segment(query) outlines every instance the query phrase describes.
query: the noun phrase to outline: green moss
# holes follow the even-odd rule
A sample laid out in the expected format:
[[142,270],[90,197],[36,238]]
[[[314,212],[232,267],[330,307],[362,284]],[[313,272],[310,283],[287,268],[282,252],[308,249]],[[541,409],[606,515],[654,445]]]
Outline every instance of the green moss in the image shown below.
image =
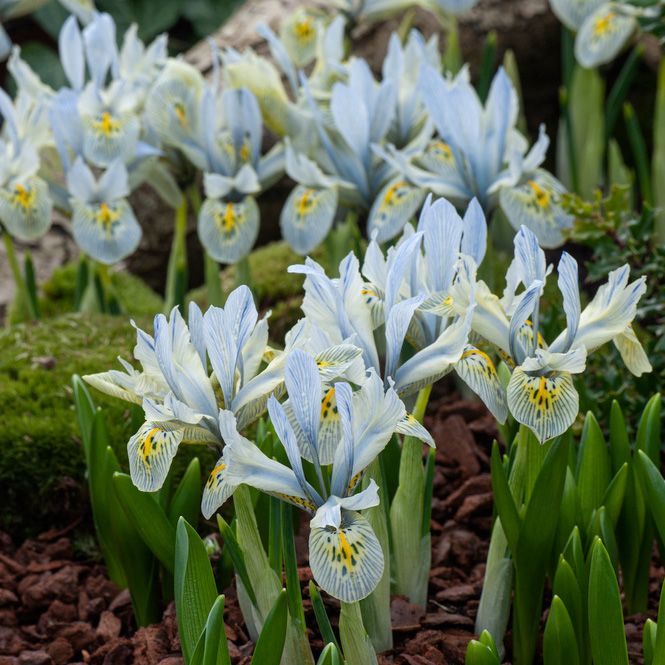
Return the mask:
[[[126,317],[71,314],[34,324],[22,324],[0,331],[0,400],[4,420],[0,431],[0,528],[19,538],[61,524],[87,511],[84,459],[70,385],[72,373],[86,374],[118,367],[116,357],[120,355],[130,360],[135,340],[135,332]],[[126,468],[126,443],[142,418],[141,409],[91,390],[95,402],[104,409],[111,443],[122,464]],[[195,446],[187,446],[178,459],[173,472],[177,476],[194,454],[203,455],[203,467],[209,469],[215,455]],[[149,328],[152,319],[138,316],[136,324]]]
[[[124,312],[133,317],[145,315],[152,316],[163,309],[163,299],[152,290],[139,278],[127,272],[116,272],[111,274],[111,281],[114,292]],[[73,311],[78,263],[72,262],[55,270],[50,278],[40,285],[41,296],[40,303],[42,318],[50,318]],[[8,320],[13,323],[19,323],[22,319],[23,309],[18,299],[9,307]]]

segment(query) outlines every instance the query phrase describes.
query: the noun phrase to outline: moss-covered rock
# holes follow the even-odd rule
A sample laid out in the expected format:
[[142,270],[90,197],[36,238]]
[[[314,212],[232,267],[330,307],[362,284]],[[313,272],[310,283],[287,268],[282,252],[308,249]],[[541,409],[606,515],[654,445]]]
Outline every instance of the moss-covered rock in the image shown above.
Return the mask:
[[[87,511],[84,456],[72,397],[71,376],[118,368],[117,355],[131,359],[136,335],[127,318],[96,315],[69,314],[34,324],[22,324],[0,331],[0,401],[2,417],[0,436],[0,529],[8,531],[18,538],[55,526],[61,526]],[[91,390],[94,400],[104,411],[112,445],[122,465],[126,468],[126,443],[142,419],[141,409]],[[174,473],[177,477],[193,455],[203,456],[202,465],[208,471],[216,455],[198,446],[187,446],[174,464]],[[151,317],[137,317],[137,324],[151,329]]]
[[[113,272],[110,277],[113,290],[122,309],[128,316],[152,316],[163,308],[163,299],[139,278],[127,272]],[[40,285],[41,296],[39,300],[42,318],[50,318],[72,312],[74,307],[78,262],[72,262],[55,270],[50,278]],[[17,323],[22,320],[23,310],[21,303],[17,300],[10,307],[8,313],[8,322]]]

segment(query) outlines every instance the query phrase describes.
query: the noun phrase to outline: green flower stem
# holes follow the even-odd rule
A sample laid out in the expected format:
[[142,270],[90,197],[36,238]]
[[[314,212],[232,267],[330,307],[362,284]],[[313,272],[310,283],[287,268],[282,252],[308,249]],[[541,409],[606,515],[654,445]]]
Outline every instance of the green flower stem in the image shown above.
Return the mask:
[[[392,560],[394,564],[392,572],[395,588],[395,593],[407,596],[412,603],[425,606],[427,593],[427,577],[422,575],[421,566],[425,555],[424,550],[429,540],[429,532],[424,539],[422,535],[423,511],[426,481],[422,459],[422,441],[411,437],[406,437],[403,445],[400,463],[398,487],[390,509],[390,525],[392,536]],[[422,422],[431,391],[431,385],[422,389],[418,396],[413,415]]]
[[287,589],[287,595],[290,617],[295,628],[306,640],[306,625],[298,573],[297,559],[294,538],[293,507],[282,501],[281,506],[281,529],[282,533],[281,548],[283,555]]
[[460,47],[459,32],[458,22],[456,16],[440,11],[434,12],[446,33],[446,45],[442,60],[443,69],[453,74],[457,74],[460,70],[463,64],[463,60]]
[[248,256],[245,256],[238,261],[235,265],[235,283],[236,287],[243,285],[247,285],[251,290],[251,270]]
[[7,257],[16,287],[18,296],[25,310],[27,320],[38,320],[36,304],[31,298],[23,275],[20,269],[16,256],[12,237],[6,231],[3,236]]
[[651,205],[653,200],[653,193],[651,179],[650,169],[645,140],[633,107],[630,103],[626,103],[623,108],[626,127],[629,140],[633,154],[641,195],[643,200],[646,204]]
[[492,79],[497,46],[497,35],[496,31],[492,30],[488,34],[485,40],[483,51],[480,74],[477,86],[478,95],[483,103],[486,101],[489,91]]
[[358,602],[350,603],[342,602],[339,623],[340,637],[344,654],[345,662],[349,665],[378,665],[377,656],[371,641],[364,627],[360,606]]
[[174,233],[167,271],[165,303],[165,309],[168,314],[174,306],[178,306],[184,316],[184,303],[188,280],[187,269],[186,235],[187,229],[187,197],[183,196],[180,204],[175,211]]

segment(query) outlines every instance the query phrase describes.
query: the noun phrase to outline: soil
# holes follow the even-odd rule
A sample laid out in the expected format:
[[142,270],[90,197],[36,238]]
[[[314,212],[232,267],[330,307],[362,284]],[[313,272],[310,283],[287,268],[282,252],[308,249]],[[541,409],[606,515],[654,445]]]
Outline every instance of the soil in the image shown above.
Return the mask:
[[[73,534],[81,525],[73,523],[64,529],[49,531],[16,547],[8,536],[0,534],[0,665],[64,665],[68,663],[88,663],[92,665],[183,665],[173,603],[166,607],[161,623],[136,630],[128,592],[119,589],[106,577],[104,565],[74,555]],[[392,619],[396,648],[378,658],[381,665],[442,665],[463,663],[466,646],[474,634],[474,624],[484,573],[484,564],[488,548],[493,505],[489,467],[490,444],[497,435],[493,419],[482,405],[445,396],[432,404],[426,422],[438,445],[432,516],[432,569],[430,575],[429,601],[426,614],[400,596],[392,600]],[[225,622],[233,664],[248,665],[253,647],[246,635],[234,588],[226,589]],[[664,571],[654,551],[649,613],[626,618],[626,629],[631,663],[641,664],[642,625],[647,616],[654,618]],[[304,559],[299,562],[308,627],[316,627],[306,586],[311,574]],[[311,631],[311,642],[316,654],[323,646],[317,632]],[[327,597],[331,618],[337,616],[338,603]]]

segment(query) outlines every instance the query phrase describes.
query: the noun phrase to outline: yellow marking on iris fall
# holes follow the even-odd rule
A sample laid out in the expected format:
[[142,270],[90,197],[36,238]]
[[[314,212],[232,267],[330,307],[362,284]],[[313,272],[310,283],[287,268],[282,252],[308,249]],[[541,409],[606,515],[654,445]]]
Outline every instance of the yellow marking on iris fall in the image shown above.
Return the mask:
[[340,531],[339,534],[340,548],[342,556],[342,560],[344,564],[345,564],[349,571],[351,571],[355,561],[351,547],[343,531]]
[[314,24],[311,18],[308,17],[296,22],[293,27],[296,37],[301,41],[305,42],[309,41],[313,38],[315,33]]
[[544,189],[533,180],[528,180],[529,185],[533,191],[536,199],[536,203],[542,208],[548,208],[550,204],[551,196],[549,192]]
[[594,28],[594,36],[601,36],[612,30],[612,23],[617,13],[611,11],[604,15],[600,17],[595,21]]
[[408,183],[404,181],[398,181],[389,187],[384,196],[382,207],[388,207],[395,204],[396,201],[401,195],[399,190],[404,188],[408,186]]
[[177,118],[180,124],[184,128],[188,128],[188,120],[186,111],[183,104],[179,102],[174,103],[174,111]]
[[96,219],[101,225],[107,229],[119,218],[120,214],[117,210],[112,209],[109,205],[104,202],[102,202],[99,207],[99,209],[96,214]]
[[104,136],[108,137],[119,130],[120,126],[119,121],[113,118],[110,113],[105,111],[101,115],[101,120],[97,121],[93,123],[94,128],[101,132]]
[[14,203],[25,209],[32,207],[37,193],[32,189],[29,189],[20,184],[16,184],[14,187]]
[[322,400],[321,405],[321,410],[320,415],[321,419],[325,419],[337,414],[337,406],[332,406],[335,398],[335,392],[334,388],[330,388],[326,393]]
[[218,479],[218,475],[226,468],[226,464],[221,463],[214,467],[211,473],[207,482],[208,487],[212,487],[213,485],[217,484]]
[[435,141],[431,146],[431,151],[434,152],[441,153],[446,160],[452,159],[452,151],[449,145],[442,141]]
[[312,208],[315,204],[315,201],[313,197],[313,193],[314,193],[312,189],[305,189],[297,200],[296,203],[296,209],[298,216],[303,217],[310,213]]

